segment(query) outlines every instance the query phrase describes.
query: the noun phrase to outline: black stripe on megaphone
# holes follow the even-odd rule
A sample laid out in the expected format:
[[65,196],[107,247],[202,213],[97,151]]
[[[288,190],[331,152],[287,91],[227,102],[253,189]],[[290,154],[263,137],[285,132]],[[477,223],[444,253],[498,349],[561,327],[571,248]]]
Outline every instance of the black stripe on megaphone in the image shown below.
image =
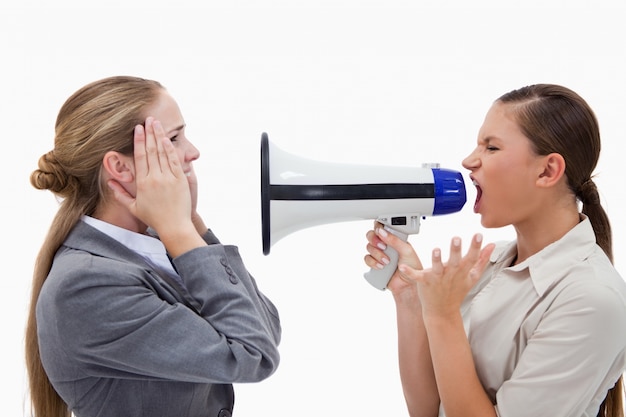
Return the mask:
[[335,184],[315,185],[270,185],[269,195],[271,200],[295,200],[299,201],[308,200],[360,200],[393,199],[434,198],[435,196],[434,184],[430,183],[422,184],[382,184],[377,184],[339,185]]

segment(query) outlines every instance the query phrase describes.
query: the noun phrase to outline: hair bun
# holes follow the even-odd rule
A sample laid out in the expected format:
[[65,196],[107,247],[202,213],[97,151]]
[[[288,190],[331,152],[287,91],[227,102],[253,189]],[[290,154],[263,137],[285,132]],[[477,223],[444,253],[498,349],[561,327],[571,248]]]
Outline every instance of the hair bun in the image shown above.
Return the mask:
[[53,150],[41,156],[38,163],[39,168],[32,172],[30,178],[31,184],[36,188],[42,190],[48,190],[61,195],[66,195],[72,182],[70,178],[58,161],[54,153],[54,150]]

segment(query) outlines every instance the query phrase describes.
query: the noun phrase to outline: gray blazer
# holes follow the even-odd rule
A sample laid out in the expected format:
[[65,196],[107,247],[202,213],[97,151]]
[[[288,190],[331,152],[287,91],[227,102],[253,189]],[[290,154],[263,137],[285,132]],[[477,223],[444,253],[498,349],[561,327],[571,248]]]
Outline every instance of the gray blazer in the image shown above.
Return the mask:
[[232,383],[257,382],[270,376],[279,364],[278,346],[281,332],[277,309],[258,289],[255,282],[246,269],[235,246],[221,245],[210,230],[203,236],[210,246],[194,249],[176,258],[172,262],[183,281],[184,286],[147,262],[135,252],[80,220],[59,250],[37,303],[38,336],[43,365],[54,387],[77,417],[222,417],[231,415],[234,401]]

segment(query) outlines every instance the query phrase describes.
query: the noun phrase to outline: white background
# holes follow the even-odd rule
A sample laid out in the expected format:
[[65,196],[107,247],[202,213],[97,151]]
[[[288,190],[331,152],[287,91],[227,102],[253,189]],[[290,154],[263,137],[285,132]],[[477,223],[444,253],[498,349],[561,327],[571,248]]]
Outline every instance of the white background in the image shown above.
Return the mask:
[[[262,254],[260,213],[259,156],[261,132],[267,132],[271,141],[288,152],[322,161],[414,166],[431,161],[465,173],[459,162],[473,149],[479,127],[491,102],[503,93],[533,82],[563,83],[581,94],[597,112],[604,143],[596,180],[613,225],[616,266],[626,277],[626,231],[623,157],[626,111],[626,13],[620,1],[526,1],[515,7],[501,1],[318,0],[314,1],[120,1],[94,2],[59,0],[52,2],[22,0],[0,5],[0,130],[3,149],[1,215],[3,274],[0,280],[2,337],[0,399],[4,416],[26,416],[23,338],[33,262],[57,206],[52,194],[31,188],[28,178],[41,155],[52,149],[55,117],[64,100],[84,84],[111,75],[127,74],[157,79],[165,85],[178,102],[187,121],[189,136],[203,154],[194,166],[201,180],[200,212],[224,243],[236,243],[263,291],[272,298],[281,312],[284,333],[281,366],[271,378],[258,384],[237,385],[236,416],[406,416],[397,368],[394,306],[389,293],[377,291],[363,280],[365,235],[371,221],[339,223],[301,230],[276,243],[267,257]],[[409,237],[426,262],[433,246],[447,248],[450,237],[456,234],[467,240],[480,229],[479,217],[471,212],[476,190],[468,183],[468,204],[459,214],[425,219],[420,234]],[[488,241],[512,238],[512,229],[483,231]]]

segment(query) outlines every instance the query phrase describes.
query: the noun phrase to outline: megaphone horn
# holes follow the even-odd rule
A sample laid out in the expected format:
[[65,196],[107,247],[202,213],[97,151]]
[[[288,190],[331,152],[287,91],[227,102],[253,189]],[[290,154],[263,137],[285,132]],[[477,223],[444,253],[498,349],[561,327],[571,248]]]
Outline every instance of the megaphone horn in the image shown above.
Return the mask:
[[[268,255],[272,246],[283,237],[298,230],[318,225],[346,221],[375,219],[384,224],[386,229],[405,240],[408,236],[419,232],[420,218],[424,216],[439,215],[460,211],[467,200],[463,179],[459,172],[440,168],[435,163],[418,167],[404,167],[346,164],[317,161],[293,155],[282,150],[269,141],[267,133],[263,133],[261,139],[261,201],[263,254]],[[387,283],[397,266],[397,255],[388,248],[392,263],[381,270],[372,270],[365,275],[369,283],[382,290],[386,288]]]

